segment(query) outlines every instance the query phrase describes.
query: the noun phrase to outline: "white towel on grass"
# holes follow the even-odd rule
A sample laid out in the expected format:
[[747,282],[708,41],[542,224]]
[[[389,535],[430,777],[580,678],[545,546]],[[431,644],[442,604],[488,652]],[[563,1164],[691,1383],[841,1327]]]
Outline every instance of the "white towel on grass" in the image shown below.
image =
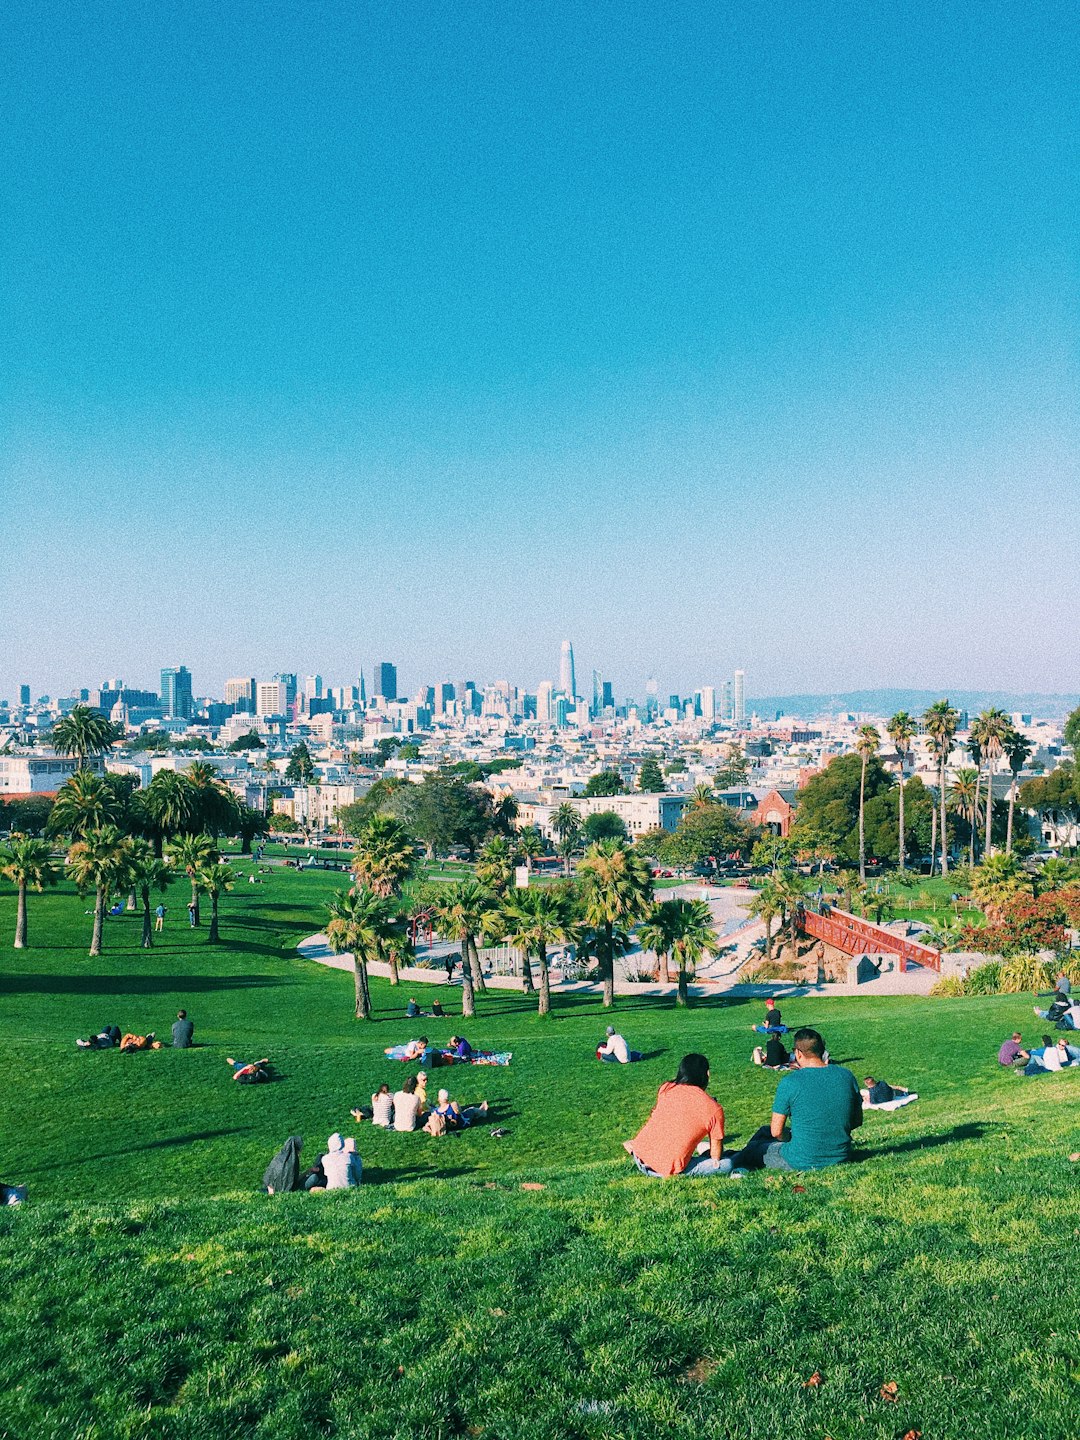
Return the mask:
[[918,1099],[918,1094],[913,1091],[908,1093],[898,1096],[889,1101],[878,1104],[864,1103],[864,1109],[886,1111],[892,1111]]

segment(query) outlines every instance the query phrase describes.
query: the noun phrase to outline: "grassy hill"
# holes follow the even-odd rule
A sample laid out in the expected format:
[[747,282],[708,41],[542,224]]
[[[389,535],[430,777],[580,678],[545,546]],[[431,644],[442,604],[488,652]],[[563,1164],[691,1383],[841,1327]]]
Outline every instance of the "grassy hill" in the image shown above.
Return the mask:
[[[1027,1081],[996,1067],[999,1038],[1017,1026],[1036,1038],[1029,998],[798,1001],[784,1005],[787,1020],[820,1026],[836,1059],[920,1090],[918,1105],[866,1119],[858,1163],[832,1173],[657,1184],[636,1176],[619,1145],[647,1116],[657,1087],[690,1048],[708,1054],[731,1140],[743,1139],[767,1116],[776,1079],[747,1063],[758,1007],[731,1000],[680,1013],[653,1001],[621,1001],[618,1023],[648,1058],[632,1068],[598,1065],[592,1054],[606,1019],[595,1000],[557,1001],[557,1015],[541,1023],[520,996],[493,993],[464,1029],[475,1045],[514,1050],[511,1068],[453,1070],[451,1088],[464,1102],[487,1098],[505,1139],[482,1128],[440,1140],[353,1126],[348,1109],[406,1072],[381,1053],[416,1029],[402,1018],[407,991],[375,982],[376,1024],[351,1020],[351,978],[296,958],[338,876],[282,871],[225,899],[222,946],[185,927],[183,886],[171,892],[169,927],[151,952],[141,951],[136,917],[108,922],[105,956],[88,960],[88,907],[69,890],[31,898],[31,951],[7,951],[0,973],[0,1178],[29,1183],[30,1203],[0,1212],[0,1435],[24,1437],[562,1437],[728,1436],[895,1440],[916,1429],[928,1440],[1075,1436],[1080,1386],[1075,1280],[1080,1178],[1080,1071]],[[309,1161],[334,1128],[358,1135],[366,1184],[346,1194],[266,1198],[257,1191],[262,1169],[288,1133],[303,1133]],[[164,1034],[182,1004],[195,1018],[197,1050],[128,1055],[77,1052],[73,1040],[107,1023]],[[283,1078],[262,1088],[232,1085],[224,1056],[272,1056]],[[11,943],[15,898],[0,889],[0,940]],[[422,1023],[436,1041],[458,1028],[453,1018]]]

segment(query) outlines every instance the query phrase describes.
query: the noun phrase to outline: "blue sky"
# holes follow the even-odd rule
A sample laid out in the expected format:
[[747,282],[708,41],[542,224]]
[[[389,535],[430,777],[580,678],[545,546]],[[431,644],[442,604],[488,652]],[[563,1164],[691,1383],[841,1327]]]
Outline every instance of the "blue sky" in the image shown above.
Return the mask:
[[581,674],[596,665],[633,693],[655,672],[665,693],[746,668],[750,694],[882,684],[1080,690],[1076,540],[1080,518],[1080,110],[1073,5],[793,5],[240,3],[134,7],[21,5],[8,15],[10,70],[0,100],[5,223],[0,229],[0,486],[6,532],[0,575],[0,694],[64,692],[111,675],[153,684],[161,664],[188,663],[202,692],[233,674],[316,669],[336,682],[382,658],[397,659],[404,688],[448,675],[535,682],[556,673],[559,640],[572,637]]

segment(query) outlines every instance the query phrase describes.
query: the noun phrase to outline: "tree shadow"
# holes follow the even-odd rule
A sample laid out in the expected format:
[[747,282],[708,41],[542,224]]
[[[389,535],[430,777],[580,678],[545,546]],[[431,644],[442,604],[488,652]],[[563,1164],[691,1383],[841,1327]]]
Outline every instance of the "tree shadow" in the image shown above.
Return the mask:
[[980,1140],[989,1132],[1003,1127],[992,1122],[976,1121],[959,1125],[948,1131],[914,1137],[894,1144],[876,1145],[859,1151],[857,1158],[863,1160],[889,1155],[896,1155],[934,1149],[942,1146]]
[[[81,1154],[75,1163],[82,1165],[107,1160],[126,1158],[134,1153],[185,1145],[196,1142],[249,1133],[251,1126],[244,1126],[200,1131],[127,1145],[123,1149],[91,1154]],[[30,1174],[71,1167],[72,1162],[70,1157],[42,1164],[20,1167],[26,1173]]]
[[131,974],[111,975],[90,974],[66,975],[17,973],[0,975],[0,995],[41,994],[148,995],[166,993],[185,994],[277,986],[288,982],[274,977],[262,975],[213,976],[183,975],[135,975]]

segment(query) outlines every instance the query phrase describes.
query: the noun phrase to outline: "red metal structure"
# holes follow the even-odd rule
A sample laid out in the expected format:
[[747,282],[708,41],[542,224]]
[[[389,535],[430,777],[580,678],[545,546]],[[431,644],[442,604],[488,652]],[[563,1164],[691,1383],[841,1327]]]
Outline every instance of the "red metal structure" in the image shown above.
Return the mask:
[[905,971],[910,963],[940,971],[941,956],[939,951],[929,946],[899,936],[883,927],[829,906],[821,913],[800,907],[796,919],[800,931],[822,940],[847,954],[885,953],[898,955],[900,970]]

